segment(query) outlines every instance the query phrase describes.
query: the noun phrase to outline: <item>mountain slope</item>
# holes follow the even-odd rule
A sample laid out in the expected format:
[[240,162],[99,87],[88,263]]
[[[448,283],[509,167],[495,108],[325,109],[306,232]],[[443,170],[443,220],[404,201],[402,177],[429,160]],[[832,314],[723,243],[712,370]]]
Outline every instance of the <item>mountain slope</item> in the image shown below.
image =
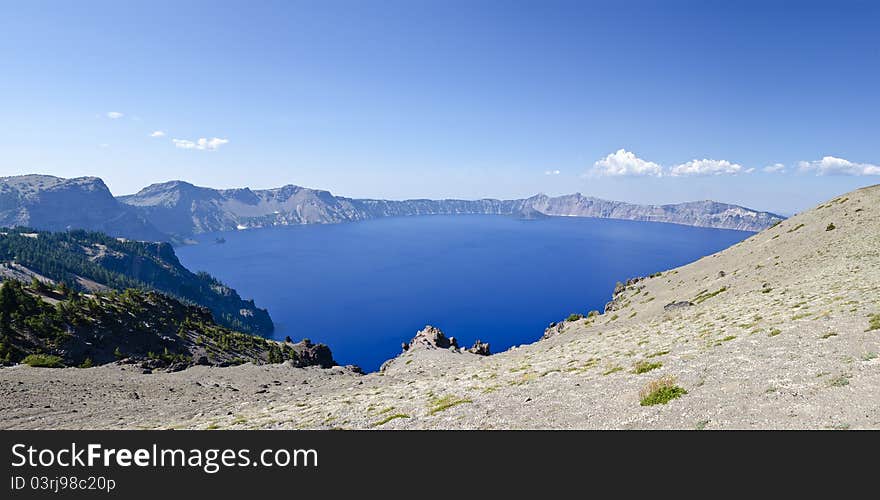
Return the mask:
[[45,281],[64,282],[73,287],[88,291],[121,290],[129,288],[156,290],[210,309],[219,324],[241,331],[268,336],[273,330],[273,324],[266,310],[257,308],[251,300],[242,300],[236,291],[224,285],[206,273],[194,273],[185,268],[178,260],[170,244],[129,241],[110,237],[103,234],[78,230],[56,233],[43,231],[35,232],[20,228],[0,231],[0,276],[28,281],[34,277]]
[[204,308],[184,304],[163,294],[133,290],[117,293],[82,295],[69,289],[49,287],[39,282],[27,287],[13,279],[0,285],[0,363],[26,363],[35,366],[75,366],[88,367],[124,359],[130,363],[139,362],[148,371],[155,368],[183,369],[194,364],[225,366],[248,362],[263,363],[279,363],[290,361],[297,366],[318,365],[328,367],[335,364],[327,347],[304,341],[297,344],[276,342],[226,329],[215,324],[209,311]]
[[139,209],[145,218],[162,231],[182,239],[198,233],[284,225],[353,221],[392,216],[480,214],[534,217],[540,215],[594,217],[650,221],[752,231],[762,230],[783,218],[767,212],[760,212],[738,206],[708,201],[659,206],[639,205],[587,197],[578,194],[555,197],[540,195],[528,199],[512,200],[483,199],[479,200],[440,200],[418,199],[401,201],[337,197],[326,191],[314,190],[291,185],[276,189],[262,190],[239,189],[221,190],[199,187],[179,180],[147,187],[136,194],[118,198],[123,202]]
[[[198,368],[168,375],[160,381],[109,369],[65,370],[65,385],[93,394],[80,414],[66,411],[80,403],[39,388],[55,387],[56,371],[22,367],[0,370],[0,388],[7,396],[0,428],[117,428],[137,425],[146,428],[361,428],[508,429],[531,428],[670,428],[693,429],[767,428],[880,428],[880,233],[880,185],[842,195],[757,234],[732,247],[682,267],[619,284],[605,313],[578,314],[547,329],[542,340],[487,357],[431,345],[408,350],[386,364],[383,372],[360,376],[344,369],[326,374],[271,366],[242,366],[207,372]],[[657,380],[671,381],[665,404],[641,405],[664,399],[639,394]],[[192,381],[207,378],[248,390],[233,392],[194,386]],[[149,395],[136,402],[121,402],[109,395],[121,387]],[[27,407],[52,404],[53,414],[38,414]],[[277,379],[281,385],[260,388]],[[37,390],[21,390],[20,383]]]
[[95,177],[85,177],[66,179],[43,175],[26,175],[0,178],[0,227],[26,226],[55,231],[63,231],[69,229],[84,229],[104,232],[111,235],[143,240],[164,240],[168,237],[152,225],[135,209],[116,200],[102,180]]

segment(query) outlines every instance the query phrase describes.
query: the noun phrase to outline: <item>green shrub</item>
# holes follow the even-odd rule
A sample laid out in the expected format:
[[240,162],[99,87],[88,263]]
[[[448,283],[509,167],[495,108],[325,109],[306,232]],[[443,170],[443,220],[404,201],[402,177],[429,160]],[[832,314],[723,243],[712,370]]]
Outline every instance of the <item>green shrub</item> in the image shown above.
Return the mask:
[[25,357],[21,362],[32,367],[59,368],[64,367],[64,365],[61,358],[57,356],[44,354],[32,354]]
[[640,402],[641,406],[649,406],[659,404],[665,404],[672,400],[687,394],[686,390],[675,384],[675,378],[671,376],[664,376],[647,384],[640,393]]
[[656,362],[640,361],[634,365],[632,373],[636,374],[640,374],[648,372],[658,368],[662,367],[662,362]]
[[574,313],[571,313],[566,319],[567,322],[573,322],[583,318],[583,315]]
[[93,362],[90,358],[86,358],[79,366],[79,368],[88,368],[93,367]]
[[866,331],[880,330],[880,313],[876,314],[869,315],[869,326]]
[[829,223],[827,227],[826,226],[826,231],[831,231],[835,229],[836,229],[836,227],[833,223]]

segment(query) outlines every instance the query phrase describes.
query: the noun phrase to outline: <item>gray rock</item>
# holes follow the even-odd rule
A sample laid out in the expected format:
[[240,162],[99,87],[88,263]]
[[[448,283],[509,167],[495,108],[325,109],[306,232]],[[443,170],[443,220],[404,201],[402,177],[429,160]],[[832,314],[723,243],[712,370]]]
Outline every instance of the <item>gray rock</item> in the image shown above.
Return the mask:
[[674,301],[664,306],[664,311],[672,311],[676,310],[685,309],[694,306],[694,303],[687,301]]
[[475,342],[472,347],[468,349],[468,352],[479,355],[486,356],[491,355],[490,347],[490,343],[485,343],[478,339]]

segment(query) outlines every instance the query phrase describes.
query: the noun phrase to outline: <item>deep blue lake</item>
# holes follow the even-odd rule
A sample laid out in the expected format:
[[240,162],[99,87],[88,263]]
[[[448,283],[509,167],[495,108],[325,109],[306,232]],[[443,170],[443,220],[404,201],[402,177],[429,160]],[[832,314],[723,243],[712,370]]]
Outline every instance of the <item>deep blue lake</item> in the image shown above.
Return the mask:
[[267,308],[276,325],[275,337],[307,338],[328,344],[339,364],[357,364],[369,372],[400,352],[400,345],[428,323],[436,326],[468,347],[478,338],[491,344],[493,353],[537,340],[550,322],[558,321],[573,312],[601,311],[611,295],[615,282],[679,266],[725,248],[752,235],[748,232],[700,228],[669,224],[585,218],[559,217],[528,221],[499,216],[426,216],[389,218],[353,223],[284,227],[223,233],[226,244],[214,243],[218,234],[200,235],[199,244],[177,248],[181,262],[192,270],[205,270],[236,289],[245,298],[253,298],[258,306]]

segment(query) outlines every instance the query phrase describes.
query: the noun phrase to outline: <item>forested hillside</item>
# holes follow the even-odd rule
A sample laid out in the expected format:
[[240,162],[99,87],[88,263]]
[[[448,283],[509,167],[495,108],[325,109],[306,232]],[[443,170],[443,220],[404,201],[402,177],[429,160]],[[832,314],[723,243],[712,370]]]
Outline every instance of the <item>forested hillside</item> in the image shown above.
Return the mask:
[[75,230],[57,233],[17,228],[0,231],[0,262],[5,264],[0,273],[8,277],[19,278],[33,276],[55,283],[64,283],[72,289],[83,291],[139,289],[160,291],[187,302],[204,306],[210,309],[219,324],[236,330],[267,336],[273,331],[273,324],[267,310],[256,307],[252,300],[243,300],[235,290],[225,285],[206,273],[193,273],[180,264],[170,244],[134,241],[110,237],[102,233]]

